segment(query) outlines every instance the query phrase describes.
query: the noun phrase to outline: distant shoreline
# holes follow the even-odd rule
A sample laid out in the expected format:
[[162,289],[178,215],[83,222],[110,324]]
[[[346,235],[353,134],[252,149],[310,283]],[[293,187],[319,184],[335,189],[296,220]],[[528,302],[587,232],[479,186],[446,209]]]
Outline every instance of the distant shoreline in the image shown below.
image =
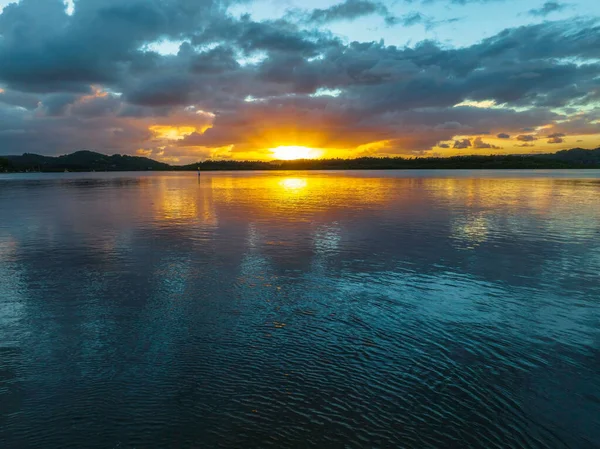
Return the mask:
[[376,157],[367,157],[351,159],[306,159],[283,161],[243,161],[209,160],[181,166],[171,165],[143,157],[120,155],[111,156],[89,151],[81,151],[62,156],[52,157],[30,154],[0,157],[0,173],[30,172],[70,172],[179,171],[289,171],[301,170],[305,171],[322,170],[511,170],[552,169],[600,169],[600,149],[590,150],[577,148],[550,154],[522,155],[457,156],[445,158],[430,157],[426,158]]
[[[549,170],[563,171],[570,170],[600,170],[600,166],[570,166],[568,167],[496,167],[481,167],[477,168],[467,167],[441,168],[317,168],[301,169],[291,168],[271,169],[267,170],[263,169],[203,169],[199,171],[203,173],[236,172],[296,172],[300,171],[317,172],[354,171],[354,172],[369,171],[413,171],[417,172],[424,171],[503,171],[517,170],[524,171]],[[86,170],[82,169],[65,172],[61,170],[29,171],[0,171],[0,175],[19,174],[54,174],[63,173],[67,174],[88,173],[196,173],[198,170],[184,169],[146,170],[141,169],[119,170]]]

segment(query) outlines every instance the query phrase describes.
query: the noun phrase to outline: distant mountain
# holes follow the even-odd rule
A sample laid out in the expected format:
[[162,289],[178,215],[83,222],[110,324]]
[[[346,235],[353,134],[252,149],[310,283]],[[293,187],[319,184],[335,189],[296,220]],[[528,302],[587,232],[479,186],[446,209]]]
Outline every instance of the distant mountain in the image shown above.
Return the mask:
[[228,170],[341,170],[370,169],[557,169],[580,168],[600,168],[600,148],[593,150],[577,148],[550,154],[522,155],[460,156],[444,158],[414,158],[408,159],[399,157],[391,158],[368,157],[352,159],[328,159],[280,161],[229,161],[209,160],[183,166],[173,166],[146,158],[122,155],[111,156],[89,151],[79,151],[72,154],[56,157],[51,157],[25,153],[21,156],[12,156],[0,157],[0,171],[135,171],[158,170],[201,170],[205,171]]
[[142,157],[123,155],[114,155],[110,156],[95,152],[89,151],[79,151],[71,154],[57,157],[51,157],[25,153],[21,156],[7,156],[5,157],[12,165],[15,170],[20,171],[28,170],[45,171],[62,171],[66,170],[73,171],[133,171],[156,170],[170,170],[174,169],[170,165],[152,160],[148,158]]

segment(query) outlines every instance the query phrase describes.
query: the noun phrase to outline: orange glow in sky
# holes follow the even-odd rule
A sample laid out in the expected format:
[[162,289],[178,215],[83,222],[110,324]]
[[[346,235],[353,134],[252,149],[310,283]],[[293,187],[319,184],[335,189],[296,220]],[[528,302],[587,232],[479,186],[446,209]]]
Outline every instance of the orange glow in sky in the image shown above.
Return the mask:
[[155,138],[159,139],[172,140],[181,140],[187,136],[195,132],[197,128],[190,126],[175,126],[159,125],[149,126],[149,130],[153,133]]

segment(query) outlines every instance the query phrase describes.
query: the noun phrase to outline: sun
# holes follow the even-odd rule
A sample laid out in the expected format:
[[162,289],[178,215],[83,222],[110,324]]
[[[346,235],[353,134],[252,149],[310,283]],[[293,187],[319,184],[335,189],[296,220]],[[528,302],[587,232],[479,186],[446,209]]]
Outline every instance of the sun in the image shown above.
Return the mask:
[[270,150],[275,158],[279,160],[309,159],[313,159],[320,156],[320,151],[313,148],[306,147],[300,146],[280,146],[275,148],[271,148]]

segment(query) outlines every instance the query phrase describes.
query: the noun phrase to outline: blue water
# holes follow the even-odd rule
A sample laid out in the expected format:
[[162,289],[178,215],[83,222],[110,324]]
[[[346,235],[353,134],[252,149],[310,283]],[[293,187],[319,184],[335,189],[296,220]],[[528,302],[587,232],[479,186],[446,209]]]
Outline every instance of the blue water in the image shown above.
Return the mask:
[[596,171],[393,171],[389,172],[310,172],[220,173],[125,173],[0,175],[0,448],[302,448],[600,448],[600,173]]

